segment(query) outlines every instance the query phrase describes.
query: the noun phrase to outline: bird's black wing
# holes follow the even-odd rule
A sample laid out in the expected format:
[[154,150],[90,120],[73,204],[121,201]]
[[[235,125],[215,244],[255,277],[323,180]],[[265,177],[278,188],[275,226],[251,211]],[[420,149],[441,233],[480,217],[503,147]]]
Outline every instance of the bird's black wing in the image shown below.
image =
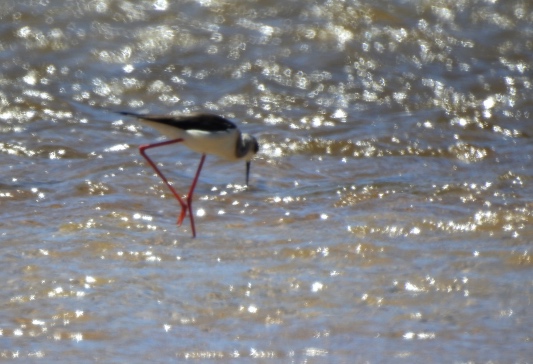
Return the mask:
[[232,122],[220,116],[212,114],[207,114],[203,113],[178,116],[167,116],[143,114],[138,114],[130,112],[117,112],[122,115],[131,116],[150,121],[168,125],[184,130],[199,130],[211,132],[224,131],[232,129],[236,129],[236,125]]

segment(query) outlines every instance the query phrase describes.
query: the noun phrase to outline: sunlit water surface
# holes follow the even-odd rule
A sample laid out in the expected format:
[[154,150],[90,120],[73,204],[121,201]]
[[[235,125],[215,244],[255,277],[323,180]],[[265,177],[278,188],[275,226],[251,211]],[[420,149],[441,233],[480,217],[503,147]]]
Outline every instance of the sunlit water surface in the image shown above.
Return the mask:
[[[125,1],[6,1],[0,2],[0,215],[1,263],[0,358],[60,363],[163,362],[190,359],[244,362],[349,363],[425,362],[526,363],[533,359],[533,261],[533,168],[532,118],[533,6],[529,1],[424,0],[368,1]],[[244,190],[244,163],[232,164],[208,156],[193,203],[198,237],[192,240],[189,221],[176,227],[179,205],[138,153],[139,144],[161,140],[157,132],[112,110],[161,113],[206,111],[226,116],[260,139],[261,151],[252,164],[251,187]],[[186,193],[200,156],[178,145],[149,151],[180,192]]]

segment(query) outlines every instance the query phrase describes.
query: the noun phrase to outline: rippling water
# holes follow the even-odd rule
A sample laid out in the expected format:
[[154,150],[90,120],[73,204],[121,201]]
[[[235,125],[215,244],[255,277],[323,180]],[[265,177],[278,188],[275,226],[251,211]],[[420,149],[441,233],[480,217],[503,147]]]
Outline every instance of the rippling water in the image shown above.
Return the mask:
[[[117,0],[7,1],[0,3],[0,208],[1,265],[0,358],[61,363],[108,362],[163,362],[188,359],[246,362],[269,360],[301,363],[460,362],[527,363],[533,358],[532,259],[533,220],[532,123],[533,6],[527,1],[468,0],[322,1]],[[230,164],[208,156],[197,190],[194,207],[198,237],[192,240],[188,220],[181,228],[175,225],[180,207],[138,153],[138,145],[160,139],[157,132],[109,110],[162,113],[206,111],[226,116],[260,139],[261,151],[252,164],[251,188],[244,191],[244,163]],[[200,157],[178,145],[151,152],[180,191],[186,191]]]

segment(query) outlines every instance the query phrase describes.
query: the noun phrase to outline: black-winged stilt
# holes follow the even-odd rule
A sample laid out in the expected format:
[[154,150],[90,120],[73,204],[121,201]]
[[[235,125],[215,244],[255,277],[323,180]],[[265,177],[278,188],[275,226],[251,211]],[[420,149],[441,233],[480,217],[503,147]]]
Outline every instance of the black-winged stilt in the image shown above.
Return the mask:
[[[188,210],[191,223],[192,237],[196,237],[196,233],[192,208],[192,197],[204,162],[207,154],[213,154],[230,161],[244,160],[246,164],[246,185],[248,185],[251,160],[258,151],[259,145],[255,137],[240,131],[234,123],[218,115],[208,114],[203,113],[178,116],[165,116],[131,113],[133,112],[117,112],[122,115],[135,117],[156,130],[171,139],[163,142],[143,145],[139,148],[141,154],[164,182],[181,205],[181,212],[176,223],[181,226]],[[194,178],[184,202],[180,196],[146,153],[145,150],[181,142],[189,148],[202,154],[199,165]]]

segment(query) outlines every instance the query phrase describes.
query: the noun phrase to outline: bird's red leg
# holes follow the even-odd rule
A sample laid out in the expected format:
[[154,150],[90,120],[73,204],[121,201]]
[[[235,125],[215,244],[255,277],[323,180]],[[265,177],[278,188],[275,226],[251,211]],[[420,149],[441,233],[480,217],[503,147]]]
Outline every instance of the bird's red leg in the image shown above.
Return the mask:
[[[147,161],[157,174],[164,182],[173,194],[178,201],[181,206],[181,211],[180,215],[178,219],[178,225],[182,225],[181,224],[186,215],[187,210],[188,206],[170,184],[167,179],[163,174],[157,167],[154,162],[150,159],[146,153],[147,149],[178,143],[184,140],[180,138],[176,139],[152,144],[143,145],[139,147],[140,153]],[[191,213],[191,222],[193,229],[193,236],[195,236],[195,231]],[[190,206],[189,209],[190,212]]]
[[194,191],[195,188],[202,168],[205,160],[206,156],[207,155],[203,154],[202,155],[197,171],[186,198],[191,223],[191,227],[193,232],[193,237],[195,237],[196,236],[195,227],[192,209],[192,199]]

